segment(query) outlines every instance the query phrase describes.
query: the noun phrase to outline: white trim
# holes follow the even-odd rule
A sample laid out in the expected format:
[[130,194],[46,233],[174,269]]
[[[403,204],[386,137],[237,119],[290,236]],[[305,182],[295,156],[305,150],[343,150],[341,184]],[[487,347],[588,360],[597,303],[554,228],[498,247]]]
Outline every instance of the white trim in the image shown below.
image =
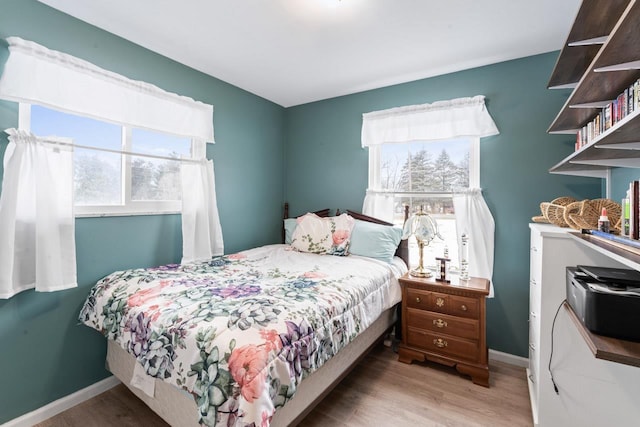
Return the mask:
[[114,375],[109,377],[57,400],[26,414],[2,424],[0,427],[29,427],[46,420],[88,400],[120,384],[120,382]]
[[511,354],[498,351],[497,350],[489,349],[489,361],[496,361],[524,368],[529,368],[529,359],[519,356]]
[[469,148],[469,188],[480,188],[480,137],[468,137],[469,143],[470,143]]

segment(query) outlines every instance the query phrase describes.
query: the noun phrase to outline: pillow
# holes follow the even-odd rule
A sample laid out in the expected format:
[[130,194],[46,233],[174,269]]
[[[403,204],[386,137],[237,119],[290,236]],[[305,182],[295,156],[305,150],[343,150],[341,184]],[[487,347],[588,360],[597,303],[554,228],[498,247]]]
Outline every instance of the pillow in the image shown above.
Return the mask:
[[285,244],[291,244],[293,233],[297,226],[297,223],[296,218],[286,218],[288,219],[284,219],[285,239]]
[[347,214],[343,214],[337,217],[322,218],[312,213],[308,213],[301,217],[297,218],[297,225],[292,235],[291,246],[298,251],[320,254],[325,254],[341,256],[345,256],[349,254],[349,249],[351,233],[354,225],[354,219]]
[[387,262],[391,261],[401,240],[403,228],[377,224],[365,221],[355,220],[355,224],[353,230],[351,240],[350,253],[357,255],[369,257],[381,260]]

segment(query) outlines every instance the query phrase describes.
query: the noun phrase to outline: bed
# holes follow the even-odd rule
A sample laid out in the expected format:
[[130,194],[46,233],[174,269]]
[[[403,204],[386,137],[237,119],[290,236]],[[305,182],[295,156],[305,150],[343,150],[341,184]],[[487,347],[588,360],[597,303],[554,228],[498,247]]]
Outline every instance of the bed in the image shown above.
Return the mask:
[[[320,255],[293,249],[301,230],[293,233],[294,241],[252,249],[215,258],[205,262],[115,272],[98,282],[91,291],[80,313],[80,321],[107,336],[107,368],[153,410],[173,426],[285,426],[297,424],[395,324],[397,304],[401,297],[398,278],[407,271],[406,262],[398,256],[387,258],[362,255],[362,245],[356,250],[356,236],[371,236],[369,226],[381,227],[386,231],[390,224],[348,210],[346,216],[356,222],[349,242],[353,251],[347,256]],[[329,216],[327,209],[314,216],[334,223],[346,215]],[[406,256],[405,241],[397,247],[396,255]]]

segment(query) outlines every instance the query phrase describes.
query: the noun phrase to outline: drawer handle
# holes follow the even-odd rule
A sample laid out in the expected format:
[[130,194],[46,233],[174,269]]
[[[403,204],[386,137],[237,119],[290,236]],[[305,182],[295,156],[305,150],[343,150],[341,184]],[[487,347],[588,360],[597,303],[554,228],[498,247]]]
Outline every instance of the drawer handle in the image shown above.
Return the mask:
[[467,311],[468,309],[466,305],[464,304],[461,305],[461,310],[463,311]]
[[534,252],[537,252],[537,248],[535,246],[531,246],[530,250]]
[[445,302],[444,298],[438,297],[436,300],[436,304],[438,307],[442,307],[444,306]]
[[438,338],[433,340],[434,345],[435,345],[440,348],[448,347],[447,346],[448,344],[446,340],[443,340],[442,338]]
[[420,303],[421,301],[420,297],[416,297],[416,303]]
[[534,286],[538,284],[536,282],[535,279],[531,279],[530,282],[530,284]]
[[533,374],[530,374],[528,377],[531,382],[535,384],[535,379],[533,378]]
[[439,328],[447,327],[448,326],[447,322],[441,319],[434,319],[432,324]]
[[532,342],[529,346],[531,350],[535,351],[535,346]]

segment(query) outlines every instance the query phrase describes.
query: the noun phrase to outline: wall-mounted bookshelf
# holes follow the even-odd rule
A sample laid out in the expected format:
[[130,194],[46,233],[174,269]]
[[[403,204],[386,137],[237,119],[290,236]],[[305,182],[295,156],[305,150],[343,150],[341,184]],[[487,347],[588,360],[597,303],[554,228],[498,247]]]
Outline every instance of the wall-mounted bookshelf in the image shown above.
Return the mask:
[[[548,133],[575,133],[593,119],[608,104],[640,78],[640,3],[635,0],[584,0],[566,44],[561,53],[549,83],[550,88],[576,84],[575,88],[549,128]],[[635,110],[606,131],[550,169],[551,173],[601,177],[606,177],[609,167],[640,167],[640,110]],[[577,83],[570,82],[578,72],[582,73]],[[572,63],[575,69],[571,70]]]

